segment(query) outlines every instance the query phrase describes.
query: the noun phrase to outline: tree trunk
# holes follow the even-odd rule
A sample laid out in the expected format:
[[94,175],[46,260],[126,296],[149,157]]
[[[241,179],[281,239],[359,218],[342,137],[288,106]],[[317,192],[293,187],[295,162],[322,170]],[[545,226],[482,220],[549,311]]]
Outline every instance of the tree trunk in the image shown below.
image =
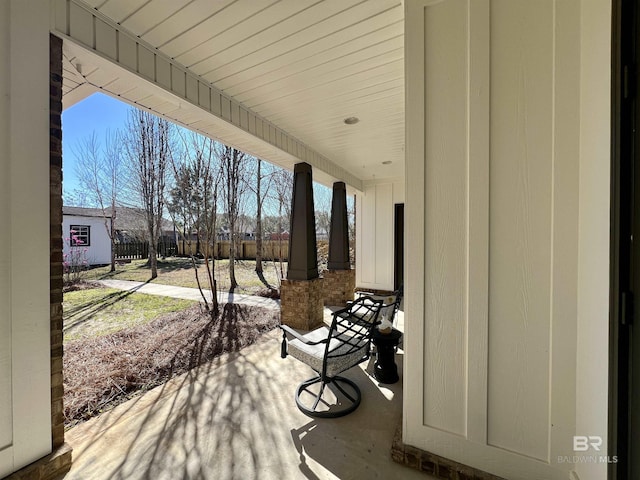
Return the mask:
[[155,240],[149,240],[149,257],[148,262],[151,269],[151,279],[155,279],[158,275],[157,268],[157,246]]
[[263,274],[262,255],[262,222],[261,213],[262,209],[261,190],[261,160],[257,159],[257,174],[256,197],[256,202],[257,206],[256,211],[256,229],[255,233],[256,243],[256,264],[255,271],[259,275]]
[[[230,286],[230,290],[234,290],[238,285],[235,275],[235,270],[236,248],[236,240],[232,234],[230,238],[229,253],[229,268]],[[230,229],[233,233],[234,228]]]
[[110,225],[110,233],[109,238],[110,236],[111,253],[110,257],[111,262],[110,267],[110,272],[115,272],[116,257],[115,246],[115,233],[113,229],[113,226],[115,214],[115,209],[112,209],[112,215]]

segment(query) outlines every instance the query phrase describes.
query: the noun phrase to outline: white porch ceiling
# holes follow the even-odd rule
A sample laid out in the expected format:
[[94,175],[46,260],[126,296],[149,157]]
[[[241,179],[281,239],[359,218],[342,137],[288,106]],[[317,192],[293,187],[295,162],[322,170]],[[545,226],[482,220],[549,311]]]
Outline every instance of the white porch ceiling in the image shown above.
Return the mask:
[[[256,114],[319,155],[361,181],[402,176],[404,171],[404,22],[402,0],[72,0],[94,14],[93,29],[88,26],[86,43],[98,43],[96,21],[103,21],[130,35],[140,43],[240,104],[240,108]],[[73,41],[84,32],[66,32],[64,82],[68,105],[97,89],[165,115],[193,128],[240,147],[245,138],[237,132],[209,131],[207,124],[217,127],[208,114],[171,97],[109,62],[91,57]],[[350,126],[343,123],[346,117],[359,117],[359,123]],[[170,113],[182,109],[180,119]]]

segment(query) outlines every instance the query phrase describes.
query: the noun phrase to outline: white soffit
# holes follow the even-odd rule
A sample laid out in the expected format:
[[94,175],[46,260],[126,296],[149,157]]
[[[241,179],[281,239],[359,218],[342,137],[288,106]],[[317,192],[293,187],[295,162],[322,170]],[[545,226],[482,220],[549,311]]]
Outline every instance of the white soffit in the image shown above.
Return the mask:
[[[132,82],[109,64],[118,63],[177,96],[180,110],[189,110],[188,126],[250,151],[244,143],[247,132],[292,157],[291,162],[303,160],[360,190],[362,181],[404,175],[404,29],[403,8],[400,0],[105,0],[55,0],[54,32],[94,51],[110,61],[91,75],[83,74],[88,82],[111,94],[180,121],[162,110],[162,94],[146,93],[142,82]],[[223,119],[237,130],[229,139],[223,138],[211,114]],[[344,119],[354,116],[360,120],[356,125],[345,125]],[[204,109],[204,115],[191,111],[190,104]],[[81,56],[72,47],[66,54]],[[254,130],[260,126],[264,128],[262,137]]]

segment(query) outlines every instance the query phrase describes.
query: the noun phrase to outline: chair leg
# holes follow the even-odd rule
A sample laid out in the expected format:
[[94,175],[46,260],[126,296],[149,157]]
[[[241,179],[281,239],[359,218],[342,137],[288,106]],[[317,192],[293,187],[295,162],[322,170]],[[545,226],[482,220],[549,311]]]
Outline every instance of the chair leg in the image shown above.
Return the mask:
[[[303,382],[297,387],[295,400],[298,407],[303,413],[311,417],[324,418],[334,418],[346,415],[354,411],[359,405],[361,401],[361,393],[359,387],[352,381],[344,377],[338,376],[324,380],[319,375]],[[336,402],[328,402],[323,396],[327,393],[327,390],[331,391],[336,396]],[[313,391],[309,388],[315,384],[319,384],[319,391]],[[303,395],[312,397],[312,401],[304,402],[302,398]],[[319,405],[327,408],[324,410],[318,410]],[[331,388],[331,384],[335,385],[337,392]]]

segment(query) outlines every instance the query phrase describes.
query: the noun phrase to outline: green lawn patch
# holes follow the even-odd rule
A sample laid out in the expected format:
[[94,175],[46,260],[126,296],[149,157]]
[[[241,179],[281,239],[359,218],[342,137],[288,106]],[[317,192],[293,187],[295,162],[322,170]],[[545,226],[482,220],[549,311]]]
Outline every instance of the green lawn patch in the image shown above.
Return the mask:
[[89,288],[64,293],[64,300],[63,304],[64,312],[64,341],[66,342],[85,337],[97,337],[107,335],[117,331],[146,323],[164,314],[181,311],[197,303],[192,301],[129,292],[106,288]]

